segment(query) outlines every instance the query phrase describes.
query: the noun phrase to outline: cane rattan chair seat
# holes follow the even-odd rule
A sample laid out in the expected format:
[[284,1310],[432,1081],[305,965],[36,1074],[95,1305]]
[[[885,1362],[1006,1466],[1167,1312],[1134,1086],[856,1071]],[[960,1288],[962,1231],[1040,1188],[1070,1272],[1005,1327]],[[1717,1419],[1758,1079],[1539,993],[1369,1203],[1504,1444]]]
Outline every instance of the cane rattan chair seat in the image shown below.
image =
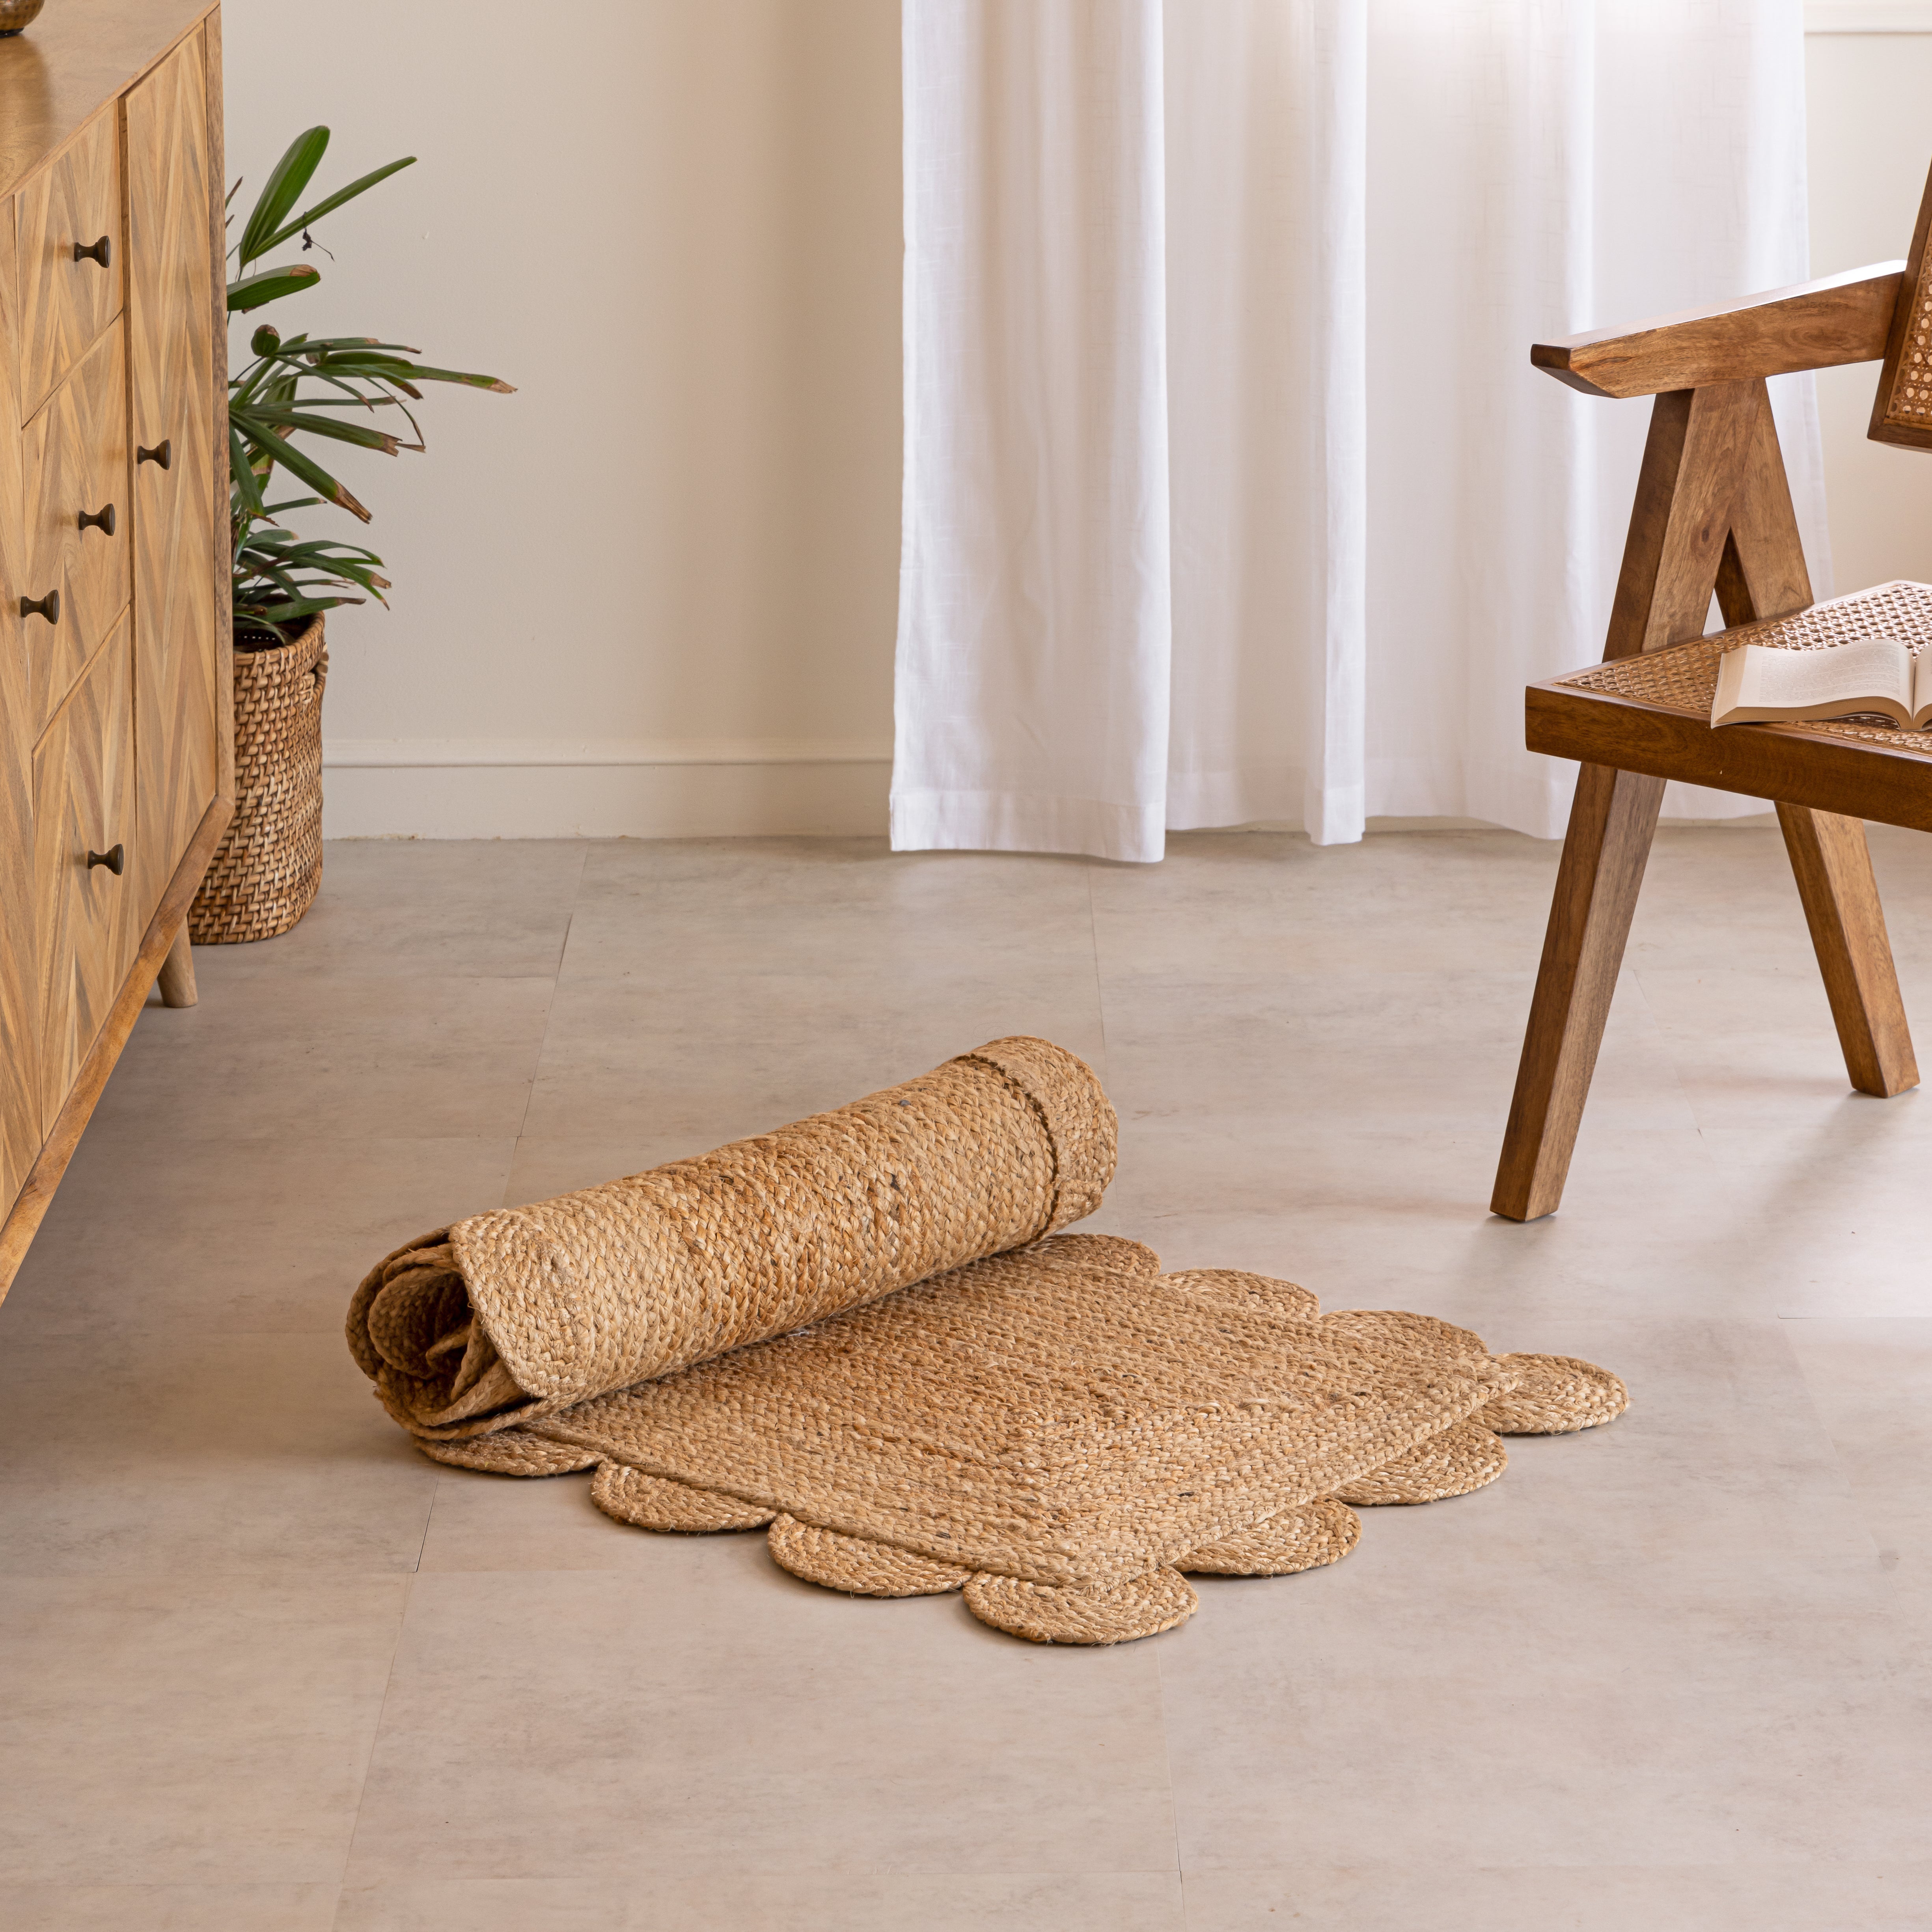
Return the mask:
[[[1817,604],[1790,616],[1735,627],[1680,645],[1594,665],[1555,681],[1558,686],[1606,693],[1708,720],[1711,713],[1720,661],[1725,652],[1746,644],[1796,650],[1826,648],[1864,638],[1883,637],[1903,640],[1916,656],[1932,642],[1932,586],[1900,580]],[[1932,754],[1932,731],[1901,730],[1882,718],[1871,724],[1860,719],[1746,728],[1775,730],[1782,735],[1836,738]]]
[[1773,620],[1738,625],[1700,638],[1600,663],[1528,689],[1527,740],[1533,750],[1603,763],[1607,739],[1614,734],[1618,768],[1717,788],[1924,830],[1932,830],[1932,731],[1901,730],[1882,716],[1863,716],[1826,722],[1730,726],[1714,730],[1708,723],[1720,662],[1725,652],[1748,644],[1785,649],[1823,649],[1868,636],[1898,638],[1916,654],[1932,642],[1932,586],[1898,580]]

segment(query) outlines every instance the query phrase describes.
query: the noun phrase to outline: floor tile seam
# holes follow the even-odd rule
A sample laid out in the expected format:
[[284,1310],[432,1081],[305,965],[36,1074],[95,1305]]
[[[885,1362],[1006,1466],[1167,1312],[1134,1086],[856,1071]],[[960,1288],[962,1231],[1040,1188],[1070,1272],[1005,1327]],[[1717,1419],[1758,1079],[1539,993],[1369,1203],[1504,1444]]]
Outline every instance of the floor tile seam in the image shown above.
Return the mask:
[[440,1467],[434,1472],[434,1478],[430,1491],[429,1505],[424,1515],[422,1532],[416,1557],[410,1568],[411,1575],[420,1575],[422,1572],[422,1558],[433,1525],[436,1503],[441,1496],[448,1474],[447,1469]]
[[1184,1888],[1182,1900],[1182,1932],[1186,1932],[1184,1886],[1186,1874],[1182,1850],[1180,1808],[1173,1760],[1172,1735],[1167,1712],[1168,1693],[1162,1653],[1156,1651],[1152,1660],[1162,1747],[1161,1762],[1164,1774],[1164,1789],[1172,1840],[1173,1874]]
[[338,1916],[352,1863],[356,1840],[359,1834],[374,1757],[385,1728],[388,1706],[395,1688],[396,1666],[405,1636],[416,1584],[421,1572],[406,1573],[402,1605],[396,1621],[394,1639],[385,1672],[385,1681],[373,1723],[370,1725],[356,1775],[355,1803],[349,1832],[346,1834],[334,1882],[338,1891]]
[[1806,1369],[1803,1355],[1786,1324],[1792,1319],[1858,1318],[1789,1317],[1781,1315],[1777,1318],[1780,1334],[1806,1400],[1811,1417],[1829,1451],[1832,1463],[1870,1546],[1875,1564],[1895,1595],[1898,1586],[1892,1581],[1898,1562],[1896,1551],[1892,1564],[1886,1564],[1878,1526],[1867,1496],[1846,1464],[1839,1442],[1824,1413]]
[[[231,974],[216,970],[206,970],[200,983],[204,998],[230,994],[251,998],[259,991],[276,991],[289,982],[348,986],[390,986],[428,982],[475,983],[486,981],[543,981],[555,976],[551,970],[493,971],[452,964],[402,968],[392,970],[374,970],[320,963],[314,965],[292,962],[277,968],[265,964]],[[167,1010],[158,1002],[142,1010],[151,1014]]]
[[339,1894],[342,1888],[328,1880],[217,1879],[114,1880],[112,1879],[0,1880],[0,1896],[10,1891],[26,1892],[150,1894],[181,1893],[256,1893],[333,1891]]
[[[624,957],[654,967],[676,967],[699,958],[710,970],[735,979],[795,979],[798,969],[788,964],[766,964],[747,942],[761,936],[790,947],[786,958],[802,959],[808,970],[836,962],[847,968],[866,965],[868,941],[881,942],[878,965],[882,973],[910,962],[955,978],[969,976],[976,968],[958,950],[962,937],[975,938],[975,958],[1070,966],[1084,962],[1091,931],[1087,920],[1069,920],[1063,934],[1030,932],[1016,938],[969,934],[958,926],[922,918],[917,926],[908,925],[909,910],[895,908],[891,916],[874,921],[828,921],[819,935],[822,946],[798,943],[798,922],[748,914],[716,934],[670,935],[630,948]],[[580,964],[566,957],[560,960],[560,975],[569,982],[615,982],[643,976],[638,966]]]
[[[1294,1878],[1312,1872],[1381,1874],[1439,1873],[1453,1876],[1490,1873],[1576,1873],[1580,1872],[1702,1873],[1722,1875],[1749,1870],[1796,1870],[1829,1874],[1864,1868],[1873,1862],[1862,1853],[1842,1858],[1803,1855],[1770,1857],[1754,1853],[1730,1860],[1491,1859],[1467,1862],[1445,1857],[1421,1857],[1412,1859],[1352,1859],[1330,1864],[1301,1857],[1261,1863],[1215,1863],[1191,1866],[1182,1883],[1212,1878],[1247,1876]],[[1881,1862],[1900,1871],[1932,1870],[1932,1853]]]
[[[1062,1884],[1102,1880],[1181,1882],[1180,1874],[1169,1867],[1114,1864],[1010,1867],[993,1863],[927,1862],[874,1858],[821,1864],[791,1860],[766,1864],[756,1852],[734,1854],[726,1874],[730,1880],[792,1883],[850,1881],[998,1881],[1011,1884]],[[719,1870],[715,1857],[698,1853],[632,1864],[618,1861],[599,1863],[596,1874],[604,1882],[627,1885],[648,1878],[716,1881]],[[567,1887],[585,1876],[581,1868],[544,1866],[508,1874],[452,1881],[468,1886]],[[338,1901],[362,1900],[391,1893],[403,1893],[439,1882],[435,1878],[381,1876],[344,1879],[338,1889]],[[392,1855],[386,1850],[376,1855],[386,1863]],[[290,1881],[320,1885],[329,1881]]]
[[[800,1863],[794,1857],[767,1863],[754,1850],[734,1856],[725,1877],[782,1881],[798,1876],[814,1879],[942,1880],[975,1879],[1018,1882],[1062,1882],[1091,1879],[1177,1879],[1179,1875],[1170,1867],[1120,1864],[1011,1866],[988,1862],[925,1862],[878,1857],[823,1863]],[[717,1877],[719,1867],[710,1855],[698,1853],[698,1863],[653,1858],[645,1872],[686,1878]],[[464,1880],[465,1884],[531,1885],[548,1882],[553,1877],[567,1882],[575,1874],[544,1871],[520,1876]],[[360,1893],[421,1885],[423,1879],[404,1877],[345,1882],[344,1893]],[[602,1869],[622,1882],[638,1869],[615,1862]]]
[[[280,1342],[322,1345],[324,1356],[335,1347],[342,1347],[344,1362],[350,1359],[340,1328],[332,1324],[327,1328],[236,1330],[218,1324],[201,1327],[184,1322],[162,1326],[122,1328],[116,1330],[117,1339],[138,1346],[151,1357],[154,1343],[178,1342],[203,1360],[218,1346],[237,1341],[256,1345]],[[63,1327],[28,1328],[23,1320],[8,1332],[0,1322],[0,1346],[14,1349],[64,1350],[85,1342],[100,1351],[99,1328]],[[158,1406],[148,1414],[180,1414]],[[355,1284],[352,1280],[344,1291],[344,1303]],[[127,1364],[130,1357],[123,1354],[119,1361]]]
[[1826,1314],[1805,1309],[1786,1313],[1780,1312],[1776,1318],[1781,1322],[1856,1321],[1899,1321],[1932,1324],[1932,1310],[1922,1315],[1862,1313],[1855,1311],[1842,1315],[1835,1311]]
[[215,1584],[290,1584],[318,1581],[382,1582],[398,1580],[504,1578],[562,1582],[572,1578],[636,1578],[638,1566],[635,1560],[598,1564],[541,1563],[495,1567],[370,1568],[368,1565],[291,1563],[219,1569],[199,1564],[174,1568],[132,1566],[98,1570],[8,1569],[0,1583],[157,1583],[188,1580]]
[[514,1140],[509,1165],[506,1169],[500,1206],[514,1205],[508,1198],[516,1163],[542,1076],[544,1058],[556,1018],[571,937],[582,899],[589,854],[589,842],[579,842],[577,877],[568,916],[549,982],[550,989]]
[[[117,1313],[112,1339],[189,1334],[231,1339],[330,1339],[344,1346],[345,1358],[348,1353],[342,1322],[298,1328],[259,1328],[238,1327],[226,1322],[213,1322],[204,1330],[178,1319],[147,1327],[122,1322]],[[98,1311],[95,1311],[89,1325],[69,1330],[40,1330],[48,1339],[91,1339],[97,1347],[101,1346]],[[345,1311],[356,1284],[350,1282],[343,1297]],[[8,1338],[16,1343],[37,1339],[35,1336],[16,1336]]]
[[[910,1862],[880,1857],[808,1865],[792,1862],[762,1864],[753,1852],[747,1862],[733,1861],[727,1876],[783,1880],[796,1873],[815,1877],[862,1876],[887,1879],[974,1878],[1016,1881],[1038,1880],[1060,1881],[1093,1878],[1173,1878],[1178,1875],[1166,1867],[1114,1864],[1011,1866],[984,1862]],[[698,1876],[716,1874],[715,1863],[694,1868]],[[485,1880],[488,1882],[528,1882],[518,1880]]]
[[1094,883],[1095,867],[1090,861],[1083,864],[1088,898],[1089,953],[1094,984],[1096,1017],[1100,1033],[1102,1066],[1097,1070],[1103,1088],[1108,1085],[1109,1073],[1105,980],[1102,968]]
[[1701,1142],[1708,1124],[1702,1117],[1689,1088],[1686,1085],[1677,1053],[1672,1050],[1671,1031],[1651,998],[1642,968],[1627,963],[1619,973],[1619,980],[1627,974],[1636,988],[1645,1012],[1662,1044],[1674,1090],[1686,1116]]
[[553,984],[562,980],[568,956],[570,939],[581,904],[589,855],[589,842],[578,842],[575,877],[573,881],[568,911],[556,946],[552,973]]
[[542,1079],[544,1060],[556,1017],[562,983],[560,962],[559,973],[548,982],[550,991],[527,1080],[524,1106],[520,1113],[512,1149],[510,1172],[506,1172],[501,1206],[518,1205],[508,1199],[511,1177],[523,1143],[536,1093]]
[[[428,1572],[410,1568],[374,1568],[367,1564],[290,1562],[227,1568],[199,1560],[174,1567],[136,1564],[98,1568],[56,1569],[10,1566],[0,1576],[0,1588],[23,1584],[155,1584],[189,1582],[222,1586],[254,1584],[289,1586],[323,1582],[338,1584],[407,1582],[422,1574],[470,1574]],[[539,1574],[529,1571],[482,1574]]]
[[[296,962],[272,968],[265,965],[230,976],[216,968],[200,968],[203,1005],[209,995],[273,983],[275,991],[290,982],[356,985],[406,985],[430,982],[547,984],[555,980],[555,971],[506,972],[442,968],[413,968],[384,972],[343,970],[332,964],[307,965]],[[274,1003],[278,1008],[286,1004],[279,998]],[[164,1010],[158,1006],[142,1010]]]

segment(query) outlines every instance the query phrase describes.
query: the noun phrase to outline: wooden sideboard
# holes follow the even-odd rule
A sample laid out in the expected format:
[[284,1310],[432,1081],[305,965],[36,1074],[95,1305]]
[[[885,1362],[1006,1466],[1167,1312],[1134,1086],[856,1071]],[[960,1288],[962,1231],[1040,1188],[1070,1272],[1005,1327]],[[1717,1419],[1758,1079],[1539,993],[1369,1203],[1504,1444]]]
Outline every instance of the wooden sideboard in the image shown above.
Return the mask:
[[232,695],[227,571],[225,268],[220,17],[206,0],[53,0],[23,36],[0,40],[0,1295],[4,1295],[158,974],[169,1004],[193,1004],[186,910],[232,810]]

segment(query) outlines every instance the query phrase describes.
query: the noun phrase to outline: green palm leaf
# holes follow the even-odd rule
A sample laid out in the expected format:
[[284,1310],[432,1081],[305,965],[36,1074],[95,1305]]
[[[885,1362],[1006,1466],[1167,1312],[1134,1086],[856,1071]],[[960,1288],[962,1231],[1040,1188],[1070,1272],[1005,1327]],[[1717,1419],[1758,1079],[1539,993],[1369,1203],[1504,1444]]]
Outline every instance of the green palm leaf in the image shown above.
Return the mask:
[[272,173],[245,225],[238,251],[238,266],[244,268],[266,250],[296,200],[310,179],[328,146],[331,130],[320,125],[304,130],[292,142]]
[[[231,419],[260,446],[266,447],[266,438],[300,431],[394,455],[400,447],[396,437],[364,425],[305,410],[278,406],[258,406],[231,412]],[[278,452],[276,460],[284,460],[284,454]]]
[[[237,616],[280,632],[280,625],[346,602],[364,602],[364,591],[381,602],[390,585],[374,551],[329,539],[302,537],[275,522],[278,515],[332,503],[368,523],[370,513],[304,446],[312,437],[392,454],[424,446],[410,403],[422,401],[422,385],[436,382],[514,394],[512,386],[493,376],[418,363],[416,348],[369,336],[288,337],[266,322],[254,328],[248,345],[254,358],[230,380],[232,604]],[[415,162],[412,155],[389,163],[292,213],[328,147],[329,129],[316,126],[299,134],[280,159],[248,218],[235,252],[242,271],[324,217]],[[304,262],[239,274],[227,286],[228,311],[244,314],[314,286],[320,274]],[[267,502],[267,488],[278,464],[314,494]],[[399,408],[417,441],[374,427],[367,412]]]
[[346,509],[364,522],[371,521],[370,513],[336,479],[295,444],[271,433],[265,436],[254,434],[245,421],[234,424],[239,435],[274,464],[280,464],[324,499]]
[[416,158],[410,155],[385,165],[295,215],[260,243],[255,251],[257,255],[266,253],[302,231],[314,222],[403,169],[414,164]]
[[246,312],[312,286],[320,279],[319,271],[304,265],[293,265],[229,282],[227,286],[226,305],[229,314]]

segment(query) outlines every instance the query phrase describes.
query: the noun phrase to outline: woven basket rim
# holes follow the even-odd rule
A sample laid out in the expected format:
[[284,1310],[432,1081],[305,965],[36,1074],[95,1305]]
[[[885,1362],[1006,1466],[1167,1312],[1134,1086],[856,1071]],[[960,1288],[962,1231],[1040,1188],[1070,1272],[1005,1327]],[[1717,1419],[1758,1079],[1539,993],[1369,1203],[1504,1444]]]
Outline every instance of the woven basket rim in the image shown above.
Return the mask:
[[243,648],[238,641],[244,631],[266,631],[266,626],[254,626],[241,619],[232,620],[232,628],[237,640],[237,653],[252,659],[272,658],[280,652],[294,652],[305,647],[312,640],[313,633],[323,624],[326,613],[320,611],[310,614],[300,628],[290,637],[280,644]]

